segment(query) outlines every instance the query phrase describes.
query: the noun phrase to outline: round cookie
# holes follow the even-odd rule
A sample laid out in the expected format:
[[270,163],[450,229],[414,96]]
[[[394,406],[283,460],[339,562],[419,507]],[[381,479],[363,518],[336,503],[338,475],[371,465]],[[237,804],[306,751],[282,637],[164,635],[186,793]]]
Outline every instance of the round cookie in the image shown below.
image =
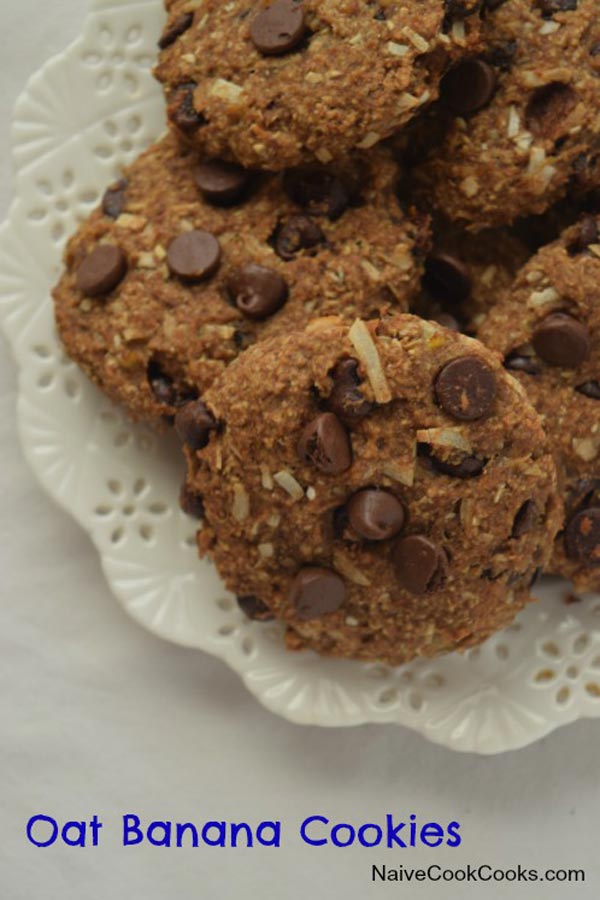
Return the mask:
[[448,222],[440,221],[435,224],[433,249],[426,259],[421,295],[410,309],[423,317],[433,319],[443,325],[470,335],[475,334],[483,316],[500,298],[513,281],[517,272],[531,255],[524,244],[506,229],[487,229],[476,234],[470,234]]
[[502,355],[507,369],[519,380],[528,396],[540,414],[556,456],[566,504],[565,526],[556,543],[555,553],[549,567],[550,571],[570,577],[579,590],[600,590],[600,380],[600,217],[588,215],[564,233],[560,240],[540,250],[520,272],[511,290],[484,320],[479,335],[484,342]]
[[474,230],[507,224],[524,215],[542,212],[570,191],[581,191],[600,185],[600,24],[596,0],[488,0],[489,14],[484,25],[484,38],[488,48],[479,56],[458,64],[442,81],[438,113],[448,130],[427,161],[415,170],[420,192],[450,219],[466,224]]
[[161,54],[154,73],[165,89],[170,123],[180,137],[198,147],[203,154],[240,161],[245,166],[276,170],[317,160],[323,164],[344,158],[352,149],[368,149],[400,127],[437,96],[440,79],[452,62],[479,49],[481,0],[422,0],[417,4],[401,4],[387,0],[303,0],[230,0],[206,0],[201,4],[185,0],[167,2],[168,22],[160,42]]
[[176,407],[205,390],[216,375],[256,338],[304,326],[313,315],[336,313],[348,318],[376,316],[383,307],[406,309],[418,286],[428,242],[427,218],[418,216],[412,222],[402,213],[395,195],[397,167],[384,149],[354,157],[332,171],[319,166],[269,176],[250,173],[234,166],[211,161],[200,163],[189,150],[181,150],[173,137],[167,137],[145,152],[106,193],[102,203],[69,242],[65,256],[66,270],[54,292],[57,324],[67,352],[102,390],[126,408],[134,419],[154,420],[173,415]]
[[400,664],[416,656],[430,656],[475,645],[510,621],[528,600],[537,569],[546,563],[560,520],[554,464],[538,418],[517,382],[506,374],[497,356],[474,340],[408,314],[349,326],[334,318],[313,321],[305,331],[259,343],[241,356],[177,422],[188,460],[187,493],[203,500],[205,521],[198,537],[200,551],[211,556],[229,588],[247,604],[257,604],[262,615],[275,615],[287,624],[287,644],[292,649],[311,648],[323,654]]

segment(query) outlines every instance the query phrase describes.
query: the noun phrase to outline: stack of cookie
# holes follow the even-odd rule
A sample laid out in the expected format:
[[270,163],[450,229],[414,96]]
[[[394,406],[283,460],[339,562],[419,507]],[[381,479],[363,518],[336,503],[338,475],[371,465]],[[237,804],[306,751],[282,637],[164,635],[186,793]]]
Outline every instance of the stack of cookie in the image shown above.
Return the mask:
[[600,240],[594,192],[600,185],[600,29],[591,0],[345,0],[165,0],[168,16],[155,73],[166,93],[169,133],[131,165],[67,245],[64,274],[54,292],[57,324],[67,351],[97,385],[135,419],[178,430],[189,468],[180,498],[185,511],[202,519],[197,544],[214,562],[248,617],[285,621],[288,647],[393,664],[475,645],[503,626],[531,599],[530,588],[541,570],[567,575],[582,589],[600,588]]

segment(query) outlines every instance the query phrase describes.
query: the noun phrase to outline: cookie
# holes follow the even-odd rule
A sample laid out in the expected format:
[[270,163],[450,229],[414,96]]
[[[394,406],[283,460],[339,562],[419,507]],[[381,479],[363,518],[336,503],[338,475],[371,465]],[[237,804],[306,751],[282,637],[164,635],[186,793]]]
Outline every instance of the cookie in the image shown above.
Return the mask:
[[452,62],[479,49],[481,0],[422,0],[417,4],[401,4],[384,0],[303,0],[252,0],[206,0],[201,4],[183,0],[167,2],[168,22],[159,44],[161,51],[155,75],[165,88],[169,120],[179,137],[199,148],[203,154],[235,160],[245,166],[276,170],[316,161],[326,164],[342,158],[354,149],[368,149],[400,127],[437,96],[440,79]]
[[211,556],[228,587],[248,604],[250,598],[287,624],[287,645],[293,649],[309,648],[328,655],[400,664],[416,656],[430,656],[475,645],[510,621],[528,600],[537,569],[546,563],[560,519],[554,464],[539,419],[515,379],[508,376],[497,356],[472,339],[407,314],[349,326],[334,318],[315,320],[306,330],[259,343],[238,358],[197,402],[177,416],[178,431],[186,446],[188,466],[187,492],[203,500],[204,522],[198,536],[200,552]]
[[385,306],[405,310],[418,287],[428,241],[427,222],[423,217],[410,221],[402,212],[395,196],[396,166],[384,149],[358,156],[332,169],[309,167],[267,177],[215,161],[200,162],[189,150],[180,150],[174,138],[168,136],[145,152],[105,194],[102,203],[69,242],[65,256],[66,270],[54,292],[57,324],[67,352],[111,399],[124,405],[134,419],[159,421],[207,386],[245,347],[258,338],[304,326],[313,315],[336,313],[350,318],[375,316]]
[[483,316],[500,299],[530,255],[526,246],[506,229],[487,229],[476,234],[470,234],[448,222],[438,221],[435,226],[433,250],[426,258],[421,295],[412,306],[412,310],[423,317],[434,320],[443,325],[470,335],[475,334]]
[[558,539],[550,571],[570,577],[579,590],[600,590],[600,216],[588,215],[564,233],[560,240],[540,250],[520,272],[511,290],[485,319],[479,333],[484,342],[503,356],[505,366],[520,382],[531,401],[539,412],[555,453],[565,497],[566,513],[565,526]]
[[600,185],[600,24],[596,0],[488,0],[489,14],[485,22],[484,35],[487,46],[483,53],[459,64],[442,81],[438,114],[447,126],[445,136],[417,172],[420,192],[448,217],[475,230],[512,223],[518,217],[542,212],[568,192],[581,191]]

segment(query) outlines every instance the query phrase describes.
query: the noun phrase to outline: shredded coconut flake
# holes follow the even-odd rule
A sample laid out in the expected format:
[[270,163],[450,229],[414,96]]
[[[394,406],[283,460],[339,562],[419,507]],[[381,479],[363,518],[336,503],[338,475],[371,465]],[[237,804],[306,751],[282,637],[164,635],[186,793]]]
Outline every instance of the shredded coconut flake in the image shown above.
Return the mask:
[[371,583],[367,576],[355,566],[353,562],[342,552],[338,550],[333,553],[333,561],[335,569],[341,574],[354,583],[367,588]]
[[248,495],[244,487],[239,483],[234,483],[233,490],[234,497],[232,507],[232,514],[235,519],[240,522],[245,520],[248,516],[250,511],[250,504]]
[[282,470],[273,476],[275,482],[295,500],[303,499],[304,495],[304,491],[301,486],[291,473],[287,470]]
[[381,362],[376,345],[368,328],[362,320],[357,319],[350,329],[348,335],[364,367],[377,402],[383,404],[391,401],[392,395]]

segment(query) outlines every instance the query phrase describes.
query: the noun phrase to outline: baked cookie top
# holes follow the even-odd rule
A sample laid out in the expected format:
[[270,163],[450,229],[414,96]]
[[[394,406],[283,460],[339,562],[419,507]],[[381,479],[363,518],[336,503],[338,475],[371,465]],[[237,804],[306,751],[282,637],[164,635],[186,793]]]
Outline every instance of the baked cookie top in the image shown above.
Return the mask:
[[408,309],[409,300],[417,291],[428,240],[427,219],[410,220],[401,210],[394,193],[398,168],[384,149],[356,157],[335,168],[311,167],[275,175],[260,175],[214,161],[200,162],[190,150],[181,150],[173,137],[166,137],[146,151],[124,174],[124,179],[107,190],[101,205],[69,241],[65,256],[66,270],[54,292],[56,319],[66,350],[99,387],[137,419],[158,421],[207,386],[243,349],[258,338],[304,326],[313,316],[334,312],[350,319],[375,316],[384,308]]
[[509,622],[526,601],[537,568],[545,564],[560,520],[554,464],[539,419],[516,380],[507,375],[498,357],[478,342],[412,316],[400,315],[379,322],[346,324],[334,319],[315,320],[305,331],[261,342],[242,355],[199,400],[183,408],[175,421],[189,461],[186,494],[203,500],[204,522],[198,537],[200,550],[214,560],[228,587],[240,597],[243,609],[279,617],[288,624],[288,645],[343,657],[384,660],[392,664],[474,645]]
[[596,0],[492,0],[484,26],[485,51],[481,54],[459,64],[443,79],[438,113],[448,130],[423,167],[416,167],[423,194],[452,220],[468,224],[474,230],[513,222],[518,216],[542,212],[570,190],[582,191],[600,185],[600,23]]
[[[501,354],[506,368],[518,379],[540,415],[556,457],[567,503],[567,520],[562,548],[567,552],[559,571],[572,576],[580,586],[593,584],[600,588],[600,428],[600,216],[586,215],[578,224],[566,230],[559,240],[540,250],[521,270],[512,288],[484,320],[478,335],[487,345]],[[590,528],[585,536],[578,532]]]
[[437,96],[440,78],[453,61],[478,50],[481,0],[425,0],[410,4],[387,0],[232,0],[226,3],[221,0],[172,0],[166,3],[169,20],[159,44],[161,55],[154,75],[165,85],[170,123],[180,136],[210,155],[236,160],[246,166],[277,170],[315,160],[326,164],[347,155],[353,149],[368,149],[398,128]]

